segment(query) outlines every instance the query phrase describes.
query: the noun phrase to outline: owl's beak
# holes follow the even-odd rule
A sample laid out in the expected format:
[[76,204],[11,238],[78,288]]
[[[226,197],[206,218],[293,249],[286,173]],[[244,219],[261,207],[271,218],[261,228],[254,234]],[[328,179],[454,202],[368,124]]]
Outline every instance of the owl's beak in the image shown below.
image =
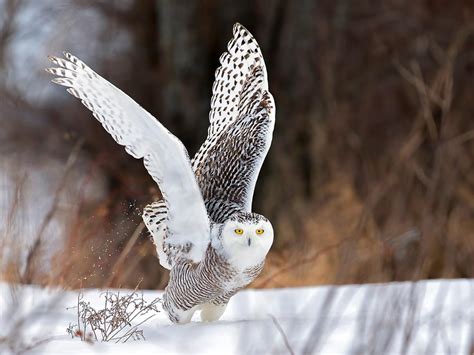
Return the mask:
[[251,244],[251,238],[249,238],[247,239],[248,243],[248,246],[252,245]]

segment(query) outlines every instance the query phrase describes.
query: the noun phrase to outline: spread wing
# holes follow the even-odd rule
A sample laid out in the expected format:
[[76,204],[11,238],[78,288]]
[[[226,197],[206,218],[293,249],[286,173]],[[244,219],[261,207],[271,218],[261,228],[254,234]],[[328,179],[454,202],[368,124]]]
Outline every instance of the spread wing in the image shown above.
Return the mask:
[[275,117],[275,106],[273,98],[268,89],[267,73],[263,57],[257,42],[249,32],[240,24],[235,24],[233,30],[233,37],[228,46],[228,50],[220,58],[221,65],[216,71],[209,117],[210,125],[207,138],[191,162],[210,217],[214,222],[222,222],[236,211],[251,211],[253,193],[258,175],[271,143]]
[[172,134],[150,114],[123,92],[93,71],[80,60],[68,53],[64,53],[66,58],[50,57],[51,61],[59,67],[46,70],[57,76],[52,82],[68,87],[67,91],[81,100],[86,107],[91,110],[94,116],[114,139],[119,144],[125,146],[126,151],[135,158],[143,158],[145,167],[159,186],[167,205],[167,221],[168,243],[183,252],[183,256],[192,259],[195,263],[202,259],[209,242],[210,234],[209,220],[203,200],[185,148],[179,139]]

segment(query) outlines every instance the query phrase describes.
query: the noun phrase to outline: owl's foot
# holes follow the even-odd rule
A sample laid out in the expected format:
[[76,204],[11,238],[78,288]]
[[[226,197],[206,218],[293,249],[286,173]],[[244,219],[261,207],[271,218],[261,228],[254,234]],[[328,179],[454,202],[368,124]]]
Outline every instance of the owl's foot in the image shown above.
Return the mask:
[[168,314],[169,318],[173,323],[184,324],[189,323],[191,320],[196,310],[196,308],[194,307],[188,310],[173,309],[172,311],[168,310]]
[[219,319],[223,314],[226,308],[226,304],[218,305],[216,305],[211,303],[207,303],[200,306],[201,310],[201,320],[207,322],[215,321]]
[[185,324],[190,322],[197,308],[197,306],[187,310],[183,310],[177,307],[169,301],[166,292],[163,299],[163,308],[167,313],[170,320],[174,323]]

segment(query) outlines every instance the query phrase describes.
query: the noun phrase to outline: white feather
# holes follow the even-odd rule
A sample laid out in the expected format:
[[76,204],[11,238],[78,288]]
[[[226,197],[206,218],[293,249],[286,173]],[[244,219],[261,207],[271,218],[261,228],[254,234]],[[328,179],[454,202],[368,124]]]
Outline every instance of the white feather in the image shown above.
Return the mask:
[[111,135],[117,143],[123,145],[128,153],[136,158],[143,158],[145,166],[151,176],[158,184],[168,207],[168,217],[167,226],[169,234],[168,242],[173,245],[182,246],[189,244],[193,246],[187,256],[195,262],[201,261],[209,242],[210,229],[208,215],[185,148],[179,139],[173,135],[151,115],[126,94],[106,80],[101,77],[80,60],[68,53],[64,53],[66,59],[54,57],[49,58],[60,68],[51,68],[46,70],[62,79],[52,79],[58,84],[69,87],[68,92],[80,99],[85,106],[91,110],[96,118]]

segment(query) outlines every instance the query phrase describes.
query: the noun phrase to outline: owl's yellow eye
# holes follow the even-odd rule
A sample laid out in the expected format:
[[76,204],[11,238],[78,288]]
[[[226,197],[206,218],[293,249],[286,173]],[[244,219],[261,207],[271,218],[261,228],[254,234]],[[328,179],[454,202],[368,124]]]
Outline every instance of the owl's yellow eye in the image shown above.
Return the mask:
[[262,229],[257,229],[256,232],[256,234],[260,235],[264,233],[264,230]]
[[244,234],[243,233],[243,230],[239,228],[234,230],[235,234],[240,235]]

